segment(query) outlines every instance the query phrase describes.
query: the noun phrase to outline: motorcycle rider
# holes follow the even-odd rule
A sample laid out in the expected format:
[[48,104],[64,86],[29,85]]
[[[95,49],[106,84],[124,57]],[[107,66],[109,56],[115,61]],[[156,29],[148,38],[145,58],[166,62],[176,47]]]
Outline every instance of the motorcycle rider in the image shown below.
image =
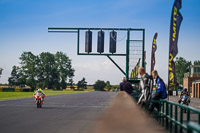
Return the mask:
[[184,89],[183,89],[180,96],[179,97],[178,103],[180,104],[182,99],[184,95],[186,95],[189,103],[190,103],[190,96],[188,90],[187,92],[187,88],[186,88]]
[[42,99],[44,102],[44,97],[46,97],[45,93],[44,92],[40,87],[33,95],[34,96],[40,93],[42,94]]

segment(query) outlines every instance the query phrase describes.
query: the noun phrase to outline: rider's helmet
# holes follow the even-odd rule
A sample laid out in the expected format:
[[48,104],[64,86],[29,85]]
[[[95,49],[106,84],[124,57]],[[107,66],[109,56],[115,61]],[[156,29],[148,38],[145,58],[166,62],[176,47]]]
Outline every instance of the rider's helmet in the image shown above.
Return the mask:
[[187,88],[184,88],[184,91],[187,92]]
[[38,92],[41,92],[43,90],[40,88],[39,87]]

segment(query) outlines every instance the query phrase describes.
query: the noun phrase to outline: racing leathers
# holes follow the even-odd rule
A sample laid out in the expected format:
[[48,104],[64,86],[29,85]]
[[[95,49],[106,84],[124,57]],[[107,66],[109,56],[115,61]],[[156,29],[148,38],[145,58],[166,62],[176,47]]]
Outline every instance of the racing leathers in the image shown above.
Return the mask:
[[137,104],[143,106],[145,105],[146,101],[150,100],[151,99],[151,95],[153,87],[153,80],[151,76],[150,77],[147,73],[145,74],[141,77],[139,88],[140,94],[139,99]]

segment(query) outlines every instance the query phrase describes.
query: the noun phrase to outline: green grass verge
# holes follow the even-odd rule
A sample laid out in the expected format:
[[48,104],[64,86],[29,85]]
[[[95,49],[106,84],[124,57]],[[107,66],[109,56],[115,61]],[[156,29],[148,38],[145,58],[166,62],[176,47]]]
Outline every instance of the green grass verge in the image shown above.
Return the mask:
[[[0,92],[0,100],[7,100],[21,98],[33,97],[33,92]],[[66,90],[60,91],[48,90],[44,90],[44,91],[47,96],[49,95],[53,95],[66,94],[78,93],[82,93],[86,91],[76,91]]]

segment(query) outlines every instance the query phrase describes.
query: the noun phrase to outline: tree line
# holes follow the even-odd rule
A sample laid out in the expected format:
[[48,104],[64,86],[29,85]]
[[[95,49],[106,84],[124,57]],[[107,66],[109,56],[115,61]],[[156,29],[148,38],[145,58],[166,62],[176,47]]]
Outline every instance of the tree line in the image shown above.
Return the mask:
[[[45,89],[45,88],[52,89],[65,89],[67,85],[72,89],[74,89],[75,84],[73,80],[75,70],[72,67],[72,62],[66,54],[62,52],[58,52],[54,54],[47,52],[42,52],[42,53],[38,55],[34,55],[33,53],[29,52],[23,52],[20,57],[20,61],[18,65],[14,65],[12,68],[11,75],[8,79],[9,85],[12,86],[30,86],[33,92],[36,88],[40,88]],[[120,87],[118,86],[120,85],[111,85],[109,81],[97,80],[94,85],[94,90],[99,91],[110,91]],[[82,90],[87,89],[87,83],[85,78],[83,77],[76,85],[78,86],[78,90]],[[0,68],[0,77],[1,75],[3,70],[4,69]]]
[[175,71],[178,83],[180,84],[178,85],[183,85],[183,81],[184,75],[185,73],[190,72],[190,66],[193,65],[200,65],[200,60],[197,60],[192,63],[191,61],[188,61],[182,57],[177,57],[175,61]]
[[[116,89],[119,89],[119,85],[111,85],[109,81],[106,81],[106,82],[102,80],[98,80],[94,83],[93,87],[94,85],[94,90],[97,91],[112,91]],[[87,83],[85,78],[83,76],[83,79],[79,81],[78,81],[77,85],[79,90],[81,89],[82,90],[87,89]],[[72,81],[70,79],[69,84],[72,89],[74,88],[72,87],[76,84],[73,83],[73,78]]]
[[106,82],[102,80],[97,80],[94,85],[94,89],[97,91],[113,91],[117,89],[119,90],[119,85],[111,85],[109,81],[106,81]]
[[44,89],[44,88],[53,89],[62,89],[66,88],[67,83],[67,79],[73,78],[75,70],[72,67],[71,60],[67,55],[62,52],[58,52],[54,54],[47,52],[42,52],[42,53],[38,55],[34,55],[33,53],[29,52],[23,52],[20,58],[19,57],[20,61],[19,66],[13,66],[11,73],[11,77],[8,78],[9,85],[19,86],[22,85],[26,85],[30,86],[32,90],[36,89],[38,87]]

